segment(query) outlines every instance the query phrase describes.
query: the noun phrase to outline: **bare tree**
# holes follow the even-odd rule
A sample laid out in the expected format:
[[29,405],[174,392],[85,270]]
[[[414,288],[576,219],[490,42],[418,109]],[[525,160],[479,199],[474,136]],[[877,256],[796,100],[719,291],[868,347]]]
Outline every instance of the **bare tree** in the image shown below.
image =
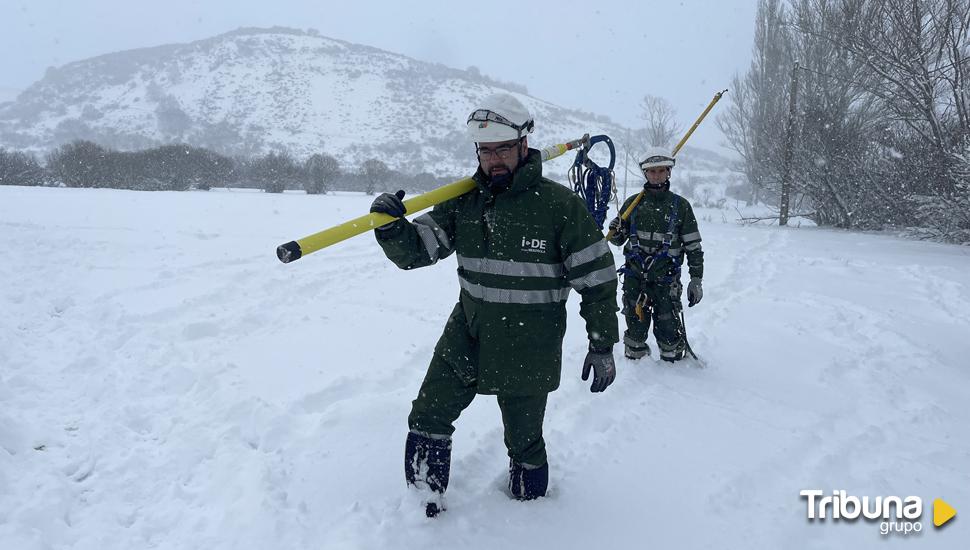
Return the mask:
[[[970,71],[970,0],[760,0],[751,69],[734,81],[731,107],[717,121],[742,158],[741,168],[754,188],[773,193],[782,161],[779,148],[784,109],[789,100],[795,99],[794,189],[798,200],[818,224],[855,228],[918,227],[919,234],[970,243],[970,121],[968,117],[968,75]],[[801,92],[792,97],[786,88],[796,59]]]
[[365,184],[365,192],[369,195],[375,194],[377,190],[384,187],[390,174],[390,170],[384,162],[378,159],[368,159],[362,164],[360,172]]
[[286,151],[278,152],[274,151],[265,156],[254,159],[250,166],[250,176],[262,184],[263,189],[268,193],[280,193],[300,180],[300,168]]
[[[864,67],[869,78],[857,78],[857,88],[876,100],[882,112],[877,114],[873,140],[889,153],[872,169],[866,170],[861,181],[866,183],[869,212],[883,210],[882,220],[893,225],[933,227],[946,239],[959,234],[970,234],[970,200],[967,194],[965,176],[970,170],[966,153],[970,137],[970,114],[967,109],[970,66],[970,0],[840,0],[831,4],[835,13],[830,25],[808,34],[822,37]],[[954,227],[953,220],[962,221]]]
[[333,155],[317,153],[308,158],[304,166],[305,177],[304,186],[308,194],[319,194],[326,193],[340,174],[339,162]]
[[39,165],[33,155],[18,151],[10,151],[0,148],[0,185],[14,185],[35,186],[44,185],[47,181],[46,171]]
[[236,167],[234,161],[230,158],[207,149],[201,148],[192,148],[188,159],[189,165],[189,180],[197,190],[208,190],[214,186],[227,186],[231,180]]
[[49,171],[55,178],[69,187],[112,187],[112,171],[110,153],[108,149],[89,141],[78,140],[61,146],[47,155],[47,166]]
[[437,182],[435,176],[428,172],[421,172],[414,175],[412,179],[412,184],[415,191],[420,192],[424,192],[432,190],[437,186]]
[[[884,100],[895,121],[903,124],[936,148],[942,156],[953,143],[952,137],[965,135],[970,129],[967,82],[970,65],[970,0],[842,0],[837,3],[839,25],[822,36],[864,61],[868,69],[877,76],[867,87],[867,91]],[[946,131],[952,123],[955,133]]]
[[678,127],[676,121],[676,111],[670,102],[663,98],[647,94],[641,101],[642,117],[646,125],[646,138],[650,147],[661,147],[668,146],[677,135]]
[[813,218],[819,223],[847,228],[872,225],[875,219],[869,214],[879,208],[881,217],[887,217],[889,212],[899,215],[906,209],[900,193],[884,188],[872,176],[878,172],[881,153],[878,146],[874,146],[885,122],[885,113],[877,98],[865,90],[874,78],[865,61],[826,38],[826,34],[836,32],[842,25],[840,9],[830,0],[799,0],[793,8],[794,45],[800,60],[798,77],[802,91],[797,99],[799,119],[795,160],[795,193],[810,200],[814,207]]
[[756,16],[755,35],[750,68],[745,75],[734,77],[729,97],[731,101],[726,112],[718,117],[718,124],[742,159],[742,169],[753,188],[756,202],[763,200],[774,201],[779,193],[781,168],[783,156],[784,133],[789,101],[788,86],[791,68],[795,60],[793,39],[790,27],[788,10],[782,0],[760,0]]

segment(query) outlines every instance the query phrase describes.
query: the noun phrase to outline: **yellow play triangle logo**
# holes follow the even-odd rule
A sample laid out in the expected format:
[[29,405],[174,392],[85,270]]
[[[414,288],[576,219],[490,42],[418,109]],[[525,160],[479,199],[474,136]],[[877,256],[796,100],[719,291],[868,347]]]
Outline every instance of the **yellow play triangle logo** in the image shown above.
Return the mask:
[[950,505],[941,499],[938,498],[934,500],[933,507],[933,522],[936,527],[939,527],[943,525],[953,518],[956,514],[956,510]]

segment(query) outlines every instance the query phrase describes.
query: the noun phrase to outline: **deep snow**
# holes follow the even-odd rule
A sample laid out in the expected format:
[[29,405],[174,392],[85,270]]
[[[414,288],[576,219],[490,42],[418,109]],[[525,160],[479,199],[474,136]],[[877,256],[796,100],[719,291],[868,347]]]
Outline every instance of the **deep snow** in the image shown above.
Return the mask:
[[[411,506],[401,478],[407,414],[442,326],[458,294],[454,257],[427,269],[404,273],[385,259],[371,235],[363,235],[285,266],[276,260],[274,247],[366,212],[370,197],[213,191],[178,193],[0,187],[0,549],[175,548],[500,548],[821,548],[844,547],[967,548],[967,520],[933,529],[931,500],[940,497],[970,514],[970,373],[970,248],[820,229],[736,225],[733,212],[699,211],[706,258],[705,298],[686,314],[692,345],[709,367],[627,361],[617,349],[619,379],[604,394],[591,394],[579,375],[586,344],[576,294],[570,297],[562,387],[550,396],[545,428],[552,474],[550,497],[529,504],[510,501],[503,492],[507,463],[495,398],[479,396],[458,422],[448,512],[432,522]],[[845,490],[856,496],[918,495],[925,500],[921,535],[882,537],[877,522],[808,522],[802,489]]]

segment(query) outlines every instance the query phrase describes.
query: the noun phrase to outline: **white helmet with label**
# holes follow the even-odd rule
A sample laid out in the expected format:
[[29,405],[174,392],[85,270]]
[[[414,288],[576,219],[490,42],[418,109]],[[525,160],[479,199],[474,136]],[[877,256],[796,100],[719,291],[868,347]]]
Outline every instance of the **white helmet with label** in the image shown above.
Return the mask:
[[650,168],[663,167],[673,167],[675,164],[675,159],[663,149],[659,148],[654,148],[647,152],[644,158],[639,165],[642,171]]
[[497,93],[489,96],[482,101],[479,107],[470,114],[467,121],[467,129],[470,140],[476,143],[500,142],[519,139],[534,131],[534,121],[527,108],[515,97],[506,93]]

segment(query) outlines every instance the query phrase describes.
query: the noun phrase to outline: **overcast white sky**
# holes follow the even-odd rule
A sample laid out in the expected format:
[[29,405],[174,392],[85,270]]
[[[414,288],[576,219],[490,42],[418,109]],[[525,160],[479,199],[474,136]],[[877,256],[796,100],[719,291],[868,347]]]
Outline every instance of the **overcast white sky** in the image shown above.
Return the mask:
[[[638,126],[639,100],[646,93],[665,97],[676,105],[682,125],[690,124],[716,91],[729,87],[731,76],[749,65],[756,1],[718,2],[694,0],[659,2],[644,0],[620,0],[536,2],[498,0],[474,2],[433,0],[406,2],[279,0],[264,2],[237,0],[162,0],[143,2],[128,0],[3,0],[0,10],[0,101],[42,77],[47,67],[115,51],[202,39],[243,26],[313,28],[325,35],[459,68],[473,65],[489,76],[526,85],[532,95],[565,106],[603,114],[630,126]],[[723,139],[709,120],[691,141],[710,148]]]

